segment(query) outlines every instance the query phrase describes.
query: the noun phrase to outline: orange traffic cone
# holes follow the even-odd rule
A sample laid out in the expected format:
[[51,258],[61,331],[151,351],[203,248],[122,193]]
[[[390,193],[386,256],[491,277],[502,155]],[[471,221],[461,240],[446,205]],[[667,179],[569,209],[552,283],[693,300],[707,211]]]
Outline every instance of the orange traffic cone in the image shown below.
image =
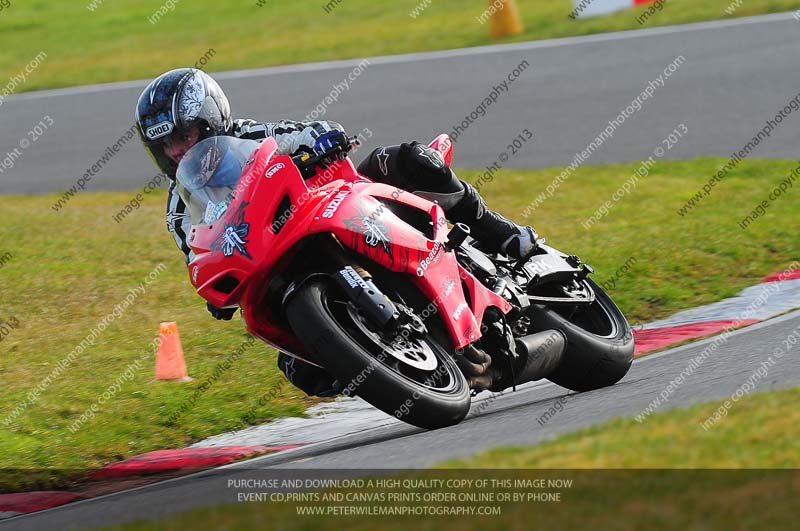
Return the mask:
[[176,322],[162,322],[160,325],[160,337],[156,360],[155,373],[156,380],[165,380],[192,381],[188,375]]
[[506,36],[520,34],[524,30],[518,7],[513,0],[490,0],[490,6],[489,11],[492,12],[490,31],[492,38],[497,39]]

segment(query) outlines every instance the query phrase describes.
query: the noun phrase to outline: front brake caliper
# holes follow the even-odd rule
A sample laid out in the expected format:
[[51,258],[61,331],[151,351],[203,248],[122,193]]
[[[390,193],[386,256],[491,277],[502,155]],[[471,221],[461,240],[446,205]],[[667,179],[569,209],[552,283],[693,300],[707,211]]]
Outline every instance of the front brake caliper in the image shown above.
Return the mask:
[[426,335],[428,332],[427,328],[424,323],[416,313],[410,308],[402,304],[395,304],[400,313],[398,320],[398,327],[405,327],[420,336]]

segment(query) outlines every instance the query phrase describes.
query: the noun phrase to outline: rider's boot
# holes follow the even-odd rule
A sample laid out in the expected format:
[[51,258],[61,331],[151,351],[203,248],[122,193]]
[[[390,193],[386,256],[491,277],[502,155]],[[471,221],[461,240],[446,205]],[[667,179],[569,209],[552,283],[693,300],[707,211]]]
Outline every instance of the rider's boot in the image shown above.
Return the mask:
[[476,239],[485,251],[493,253],[500,253],[517,260],[528,258],[537,248],[537,234],[531,226],[520,226],[496,212],[489,209],[478,191],[469,183],[460,180],[463,187],[463,195],[458,202],[446,210],[446,215],[451,221],[464,223],[470,227],[472,237]]

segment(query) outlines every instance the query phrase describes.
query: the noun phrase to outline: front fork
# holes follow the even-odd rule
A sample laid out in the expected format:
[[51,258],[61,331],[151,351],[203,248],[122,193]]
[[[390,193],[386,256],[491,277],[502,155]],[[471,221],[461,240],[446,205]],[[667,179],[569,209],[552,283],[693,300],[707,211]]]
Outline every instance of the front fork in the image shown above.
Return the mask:
[[380,290],[374,282],[371,274],[365,268],[349,259],[346,255],[345,250],[332,234],[331,238],[324,243],[328,250],[335,261],[336,272],[332,274],[335,282],[353,303],[379,331],[387,336],[396,335],[401,332],[410,335],[422,336],[427,334],[428,330],[420,318],[409,308],[404,305],[395,303]]

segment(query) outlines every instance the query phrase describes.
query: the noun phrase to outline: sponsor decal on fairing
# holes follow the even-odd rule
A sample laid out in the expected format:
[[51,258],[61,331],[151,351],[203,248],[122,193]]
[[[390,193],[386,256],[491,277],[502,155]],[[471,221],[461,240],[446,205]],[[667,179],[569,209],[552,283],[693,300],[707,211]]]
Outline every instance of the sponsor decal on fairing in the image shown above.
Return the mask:
[[248,203],[242,203],[234,214],[230,218],[230,222],[226,221],[223,232],[212,244],[210,248],[213,251],[222,251],[223,255],[227,257],[232,256],[235,251],[252,260],[252,258],[247,249],[248,239],[250,224],[244,221],[244,211]]

